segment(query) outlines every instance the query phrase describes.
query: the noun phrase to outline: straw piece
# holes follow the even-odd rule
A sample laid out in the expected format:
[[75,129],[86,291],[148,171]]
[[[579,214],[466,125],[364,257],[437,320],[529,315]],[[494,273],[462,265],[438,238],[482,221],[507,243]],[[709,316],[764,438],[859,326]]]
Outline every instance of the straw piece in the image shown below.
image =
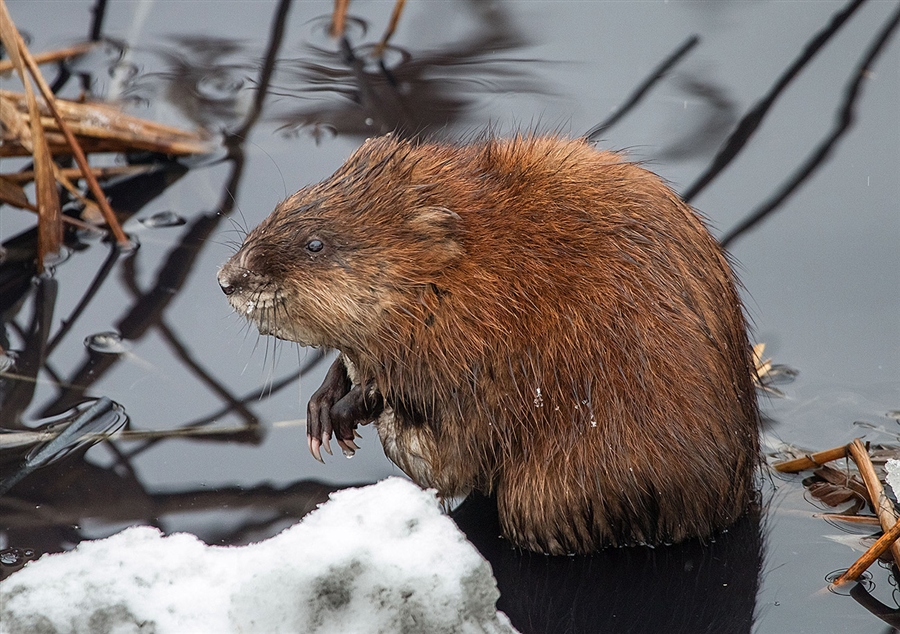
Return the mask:
[[794,459],[776,463],[772,465],[775,470],[786,473],[792,473],[820,466],[830,461],[845,458],[848,454],[848,445],[844,445]]

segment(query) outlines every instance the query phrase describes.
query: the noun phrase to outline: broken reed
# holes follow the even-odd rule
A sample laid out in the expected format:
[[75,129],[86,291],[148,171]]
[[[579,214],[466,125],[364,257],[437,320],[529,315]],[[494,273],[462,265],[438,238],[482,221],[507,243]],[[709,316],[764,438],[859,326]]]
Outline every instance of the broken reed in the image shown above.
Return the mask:
[[900,544],[897,540],[900,535],[900,525],[893,503],[888,497],[876,473],[866,448],[859,438],[849,444],[791,460],[774,463],[773,468],[779,472],[792,473],[820,466],[829,461],[850,457],[856,465],[865,484],[871,503],[877,514],[879,523],[884,533],[852,566],[833,582],[836,586],[856,579],[887,550],[891,550],[895,563],[900,570]]
[[[110,104],[80,103],[59,99],[54,95],[41,74],[37,64],[62,59],[85,52],[91,45],[85,44],[37,56],[31,54],[14,24],[4,0],[0,0],[0,39],[9,56],[9,61],[0,63],[0,72],[16,70],[25,93],[0,92],[0,120],[3,130],[0,156],[31,156],[34,166],[28,180],[33,180],[36,194],[35,205],[29,201],[21,185],[21,179],[10,175],[0,175],[0,201],[38,213],[38,243],[37,268],[41,272],[45,256],[58,252],[62,242],[62,224],[66,219],[61,212],[57,182],[87,205],[98,207],[105,222],[119,244],[128,244],[128,239],[99,184],[96,171],[89,166],[86,154],[92,152],[122,152],[141,150],[173,155],[205,153],[211,150],[209,143],[200,135],[126,115]],[[56,156],[71,156],[77,165],[77,173],[60,169],[52,158]],[[88,202],[69,180],[85,180],[94,201]]]

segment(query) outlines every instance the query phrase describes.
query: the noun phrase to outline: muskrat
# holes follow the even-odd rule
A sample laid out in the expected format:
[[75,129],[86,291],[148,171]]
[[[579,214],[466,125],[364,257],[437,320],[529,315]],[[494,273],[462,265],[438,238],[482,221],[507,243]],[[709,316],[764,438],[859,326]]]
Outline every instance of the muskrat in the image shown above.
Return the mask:
[[753,499],[759,420],[746,327],[735,280],[726,257],[698,215],[657,176],[615,153],[596,150],[583,140],[520,134],[512,139],[487,138],[468,144],[400,140],[389,136],[367,140],[330,179],[304,188],[277,206],[219,272],[219,282],[234,308],[256,324],[260,333],[341,352],[323,384],[310,401],[307,423],[310,449],[317,458],[334,432],[343,448],[352,452],[355,427],[374,419],[386,454],[416,482],[449,498],[476,490],[496,496],[504,536],[521,547],[552,553],[586,553],[608,545],[658,544],[705,536],[736,521]]

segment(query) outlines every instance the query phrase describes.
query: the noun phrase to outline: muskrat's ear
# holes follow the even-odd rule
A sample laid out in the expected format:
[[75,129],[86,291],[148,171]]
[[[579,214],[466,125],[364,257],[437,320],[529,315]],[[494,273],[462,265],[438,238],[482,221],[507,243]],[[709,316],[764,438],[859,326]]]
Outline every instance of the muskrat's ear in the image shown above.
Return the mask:
[[423,247],[427,248],[430,254],[430,258],[435,264],[443,266],[448,264],[462,254],[462,247],[457,239],[461,226],[461,219],[459,215],[446,207],[436,206],[430,206],[414,209],[407,225]]
[[446,207],[436,206],[429,206],[415,210],[409,221],[409,226],[417,233],[440,241],[455,238],[461,219],[459,215]]

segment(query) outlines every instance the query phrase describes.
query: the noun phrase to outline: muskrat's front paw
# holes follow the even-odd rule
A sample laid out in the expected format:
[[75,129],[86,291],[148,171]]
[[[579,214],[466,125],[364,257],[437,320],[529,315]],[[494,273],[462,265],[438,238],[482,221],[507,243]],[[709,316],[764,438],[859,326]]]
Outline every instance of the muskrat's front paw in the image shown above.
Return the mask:
[[358,385],[353,386],[344,396],[331,407],[330,418],[335,436],[345,455],[352,456],[358,448],[353,439],[359,436],[356,431],[357,425],[365,425],[376,419],[383,410],[383,398],[371,384],[366,386]]
[[[341,400],[351,391],[352,385],[342,359],[338,357],[329,369],[322,384],[313,394],[308,404],[307,413],[307,431],[309,451],[319,462],[324,462],[321,456],[321,447],[331,456],[330,440],[334,429],[331,413],[332,406]],[[345,433],[342,425],[337,436],[340,444]]]

